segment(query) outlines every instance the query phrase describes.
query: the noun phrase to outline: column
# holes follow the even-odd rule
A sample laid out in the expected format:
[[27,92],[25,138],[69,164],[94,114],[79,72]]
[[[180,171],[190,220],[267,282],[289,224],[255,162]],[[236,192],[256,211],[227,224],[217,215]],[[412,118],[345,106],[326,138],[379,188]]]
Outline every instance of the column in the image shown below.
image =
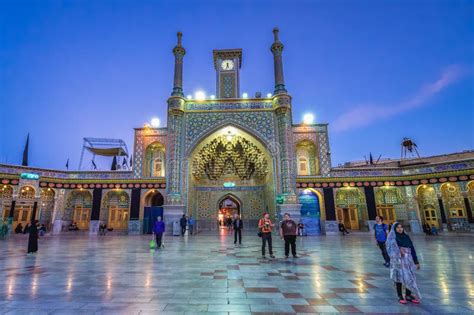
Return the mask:
[[421,226],[421,221],[418,204],[416,197],[416,187],[410,186],[406,186],[402,188],[404,188],[405,192],[405,203],[407,208],[408,218],[411,230],[412,233],[419,234],[423,234]]
[[182,33],[178,31],[177,36],[178,40],[177,45],[173,48],[173,53],[175,57],[174,78],[172,96],[178,96],[183,97],[183,58],[185,54],[186,50],[182,46]]
[[58,191],[57,198],[55,195],[55,203],[52,216],[53,227],[51,233],[54,234],[60,234],[62,227],[63,221],[62,221],[64,210],[65,192],[66,194],[65,189],[59,189]]
[[275,27],[273,30],[274,37],[274,41],[271,47],[271,52],[273,53],[274,61],[274,69],[275,87],[274,94],[276,95],[280,93],[287,93],[284,82],[283,67],[282,56],[282,52],[285,46],[279,41],[278,32],[279,34],[279,29]]
[[301,215],[301,204],[298,204],[296,193],[296,165],[292,133],[292,122],[290,102],[291,99],[289,95],[283,94],[274,97],[274,103],[278,126],[279,156],[280,163],[279,167],[280,171],[281,194],[284,198],[284,203],[277,206],[281,214],[287,212],[296,220],[299,220]]

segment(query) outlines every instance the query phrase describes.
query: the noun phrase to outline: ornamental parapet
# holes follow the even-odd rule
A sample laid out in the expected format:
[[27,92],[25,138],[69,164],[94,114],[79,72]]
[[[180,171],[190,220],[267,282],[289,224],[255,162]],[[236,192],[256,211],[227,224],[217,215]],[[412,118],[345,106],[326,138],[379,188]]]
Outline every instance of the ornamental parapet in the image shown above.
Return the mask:
[[334,176],[334,174],[330,177],[298,176],[296,182],[297,188],[338,188],[342,187],[393,186],[406,186],[452,182],[474,180],[474,168],[472,169],[456,170],[444,172],[436,172],[424,174],[398,175],[382,175],[378,176],[374,175],[347,176]]

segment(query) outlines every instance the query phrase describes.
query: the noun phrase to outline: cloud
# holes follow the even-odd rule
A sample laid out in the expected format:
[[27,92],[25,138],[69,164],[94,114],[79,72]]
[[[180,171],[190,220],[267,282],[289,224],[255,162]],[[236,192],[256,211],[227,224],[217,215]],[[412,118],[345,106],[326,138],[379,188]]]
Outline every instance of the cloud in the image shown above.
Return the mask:
[[437,80],[422,87],[410,98],[406,100],[395,104],[391,106],[387,106],[371,103],[360,105],[349,111],[342,114],[331,124],[334,131],[344,131],[369,125],[376,121],[390,117],[427,105],[427,101],[447,87],[460,79],[465,73],[464,69],[456,64],[445,69]]

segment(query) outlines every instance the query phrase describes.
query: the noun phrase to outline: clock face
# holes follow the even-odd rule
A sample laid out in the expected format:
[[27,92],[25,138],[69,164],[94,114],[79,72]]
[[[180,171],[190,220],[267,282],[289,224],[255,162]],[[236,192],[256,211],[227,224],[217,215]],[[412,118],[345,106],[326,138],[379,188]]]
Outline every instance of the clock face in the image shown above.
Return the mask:
[[234,62],[231,60],[223,60],[221,64],[222,71],[223,70],[233,70],[234,68]]

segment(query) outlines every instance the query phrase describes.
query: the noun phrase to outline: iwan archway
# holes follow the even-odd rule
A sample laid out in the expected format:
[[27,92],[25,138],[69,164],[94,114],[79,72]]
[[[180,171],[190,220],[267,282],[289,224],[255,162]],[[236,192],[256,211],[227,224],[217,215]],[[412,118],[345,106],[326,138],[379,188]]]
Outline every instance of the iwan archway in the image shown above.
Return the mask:
[[275,165],[273,157],[262,142],[248,132],[233,126],[227,126],[221,128],[204,138],[193,150],[189,156],[188,177],[188,189],[187,208],[189,214],[196,218],[198,230],[217,229],[219,218],[219,205],[226,196],[232,196],[238,205],[238,211],[246,225],[251,228],[256,228],[259,217],[266,211],[275,214]]

